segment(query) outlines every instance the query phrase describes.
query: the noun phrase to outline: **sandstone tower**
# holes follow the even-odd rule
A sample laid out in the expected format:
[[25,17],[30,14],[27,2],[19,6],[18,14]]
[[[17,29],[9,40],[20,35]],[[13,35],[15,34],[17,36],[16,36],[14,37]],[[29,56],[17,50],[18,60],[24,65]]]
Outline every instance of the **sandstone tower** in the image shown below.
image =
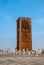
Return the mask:
[[18,51],[20,48],[20,50],[25,49],[26,50],[27,48],[30,52],[32,49],[32,36],[31,32],[32,34],[31,27],[31,18],[20,17],[19,19],[18,17],[17,24],[17,47]]

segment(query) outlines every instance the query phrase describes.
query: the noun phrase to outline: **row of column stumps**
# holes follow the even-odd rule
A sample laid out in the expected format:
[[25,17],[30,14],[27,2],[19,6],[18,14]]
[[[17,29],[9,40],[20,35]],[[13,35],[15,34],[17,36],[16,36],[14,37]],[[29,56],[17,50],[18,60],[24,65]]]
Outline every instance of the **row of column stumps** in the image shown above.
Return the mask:
[[0,54],[3,55],[11,55],[12,54],[17,55],[21,56],[19,55],[23,55],[26,56],[24,55],[31,56],[37,56],[41,54],[43,54],[44,56],[44,49],[39,50],[41,49],[35,50],[33,50],[29,51],[28,49],[24,50],[26,49],[22,49],[22,52],[19,48],[19,50],[15,49],[10,50],[12,49],[7,49],[9,50],[4,50],[2,51],[1,49]]
[[[24,49],[20,50],[19,48],[19,50],[15,49],[15,54],[19,54],[20,56],[20,54],[27,55],[31,55],[32,53],[32,49],[30,52],[27,48],[26,50]],[[36,55],[36,52],[35,53]]]
[[29,51],[27,48],[26,50],[24,49],[21,50],[23,51],[15,49],[16,55],[18,52],[20,56],[20,54],[32,56],[37,56],[43,54],[44,56],[44,50],[42,49],[43,50],[37,49],[39,50],[33,50]]

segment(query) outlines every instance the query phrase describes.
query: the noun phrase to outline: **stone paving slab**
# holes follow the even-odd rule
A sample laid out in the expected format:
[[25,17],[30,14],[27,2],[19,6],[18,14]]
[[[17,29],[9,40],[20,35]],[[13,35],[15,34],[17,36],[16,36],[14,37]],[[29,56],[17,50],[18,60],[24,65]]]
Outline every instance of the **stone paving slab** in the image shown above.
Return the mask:
[[24,57],[18,56],[20,57],[16,56],[12,57],[13,56],[8,57],[10,56],[5,57],[7,56],[2,56],[4,57],[0,57],[0,65],[44,65],[44,57],[30,57],[24,56],[26,57],[22,56]]

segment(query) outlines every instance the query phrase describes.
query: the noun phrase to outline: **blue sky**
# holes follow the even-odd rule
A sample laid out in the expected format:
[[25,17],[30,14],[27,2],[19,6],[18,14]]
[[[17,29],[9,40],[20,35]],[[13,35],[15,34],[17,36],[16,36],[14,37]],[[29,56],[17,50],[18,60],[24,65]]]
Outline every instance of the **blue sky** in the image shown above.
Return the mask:
[[16,25],[16,21],[18,17],[31,17],[32,19],[32,39],[33,49],[41,48],[39,49],[44,48],[44,0],[0,0],[0,49],[8,49],[8,48],[12,49],[16,47],[16,39],[17,41],[16,36],[17,35],[16,32],[17,32]]

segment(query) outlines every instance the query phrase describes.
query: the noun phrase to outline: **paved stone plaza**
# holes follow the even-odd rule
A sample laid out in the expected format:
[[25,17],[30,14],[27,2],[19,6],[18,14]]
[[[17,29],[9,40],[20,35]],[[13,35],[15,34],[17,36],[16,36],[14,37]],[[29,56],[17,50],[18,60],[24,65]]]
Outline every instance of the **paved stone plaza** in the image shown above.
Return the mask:
[[11,55],[7,54],[8,55],[0,55],[0,65],[44,65],[44,57],[35,57],[23,56],[19,56],[12,54]]

